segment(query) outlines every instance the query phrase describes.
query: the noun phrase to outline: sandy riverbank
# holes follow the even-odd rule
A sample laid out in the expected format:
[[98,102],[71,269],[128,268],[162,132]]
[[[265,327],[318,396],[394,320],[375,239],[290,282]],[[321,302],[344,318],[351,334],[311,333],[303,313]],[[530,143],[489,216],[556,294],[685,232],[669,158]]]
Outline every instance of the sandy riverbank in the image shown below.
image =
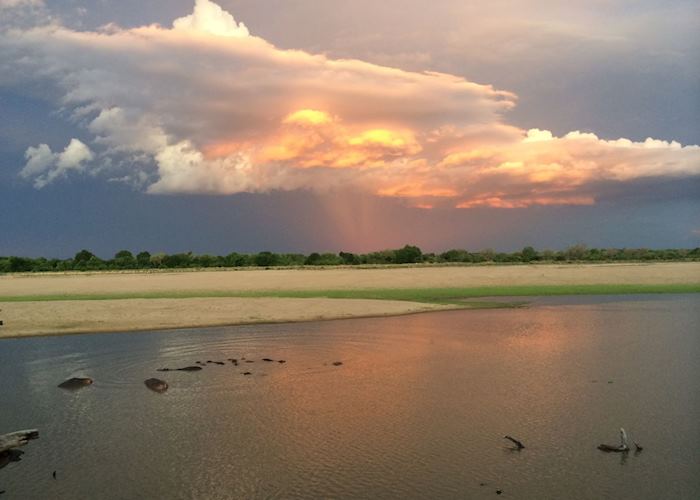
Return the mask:
[[303,270],[294,269],[191,271],[187,272],[14,275],[0,276],[0,317],[6,324],[0,328],[0,338],[32,335],[108,331],[122,331],[266,322],[279,322],[402,314],[446,308],[442,305],[388,300],[304,298],[238,298],[134,299],[87,301],[65,300],[45,302],[3,302],[2,297],[49,295],[80,295],[107,294],[197,292],[378,289],[383,288],[435,288],[536,285],[651,284],[700,283],[700,263],[659,263],[655,264],[554,265],[385,268],[375,269],[338,268]]
[[6,324],[0,328],[0,338],[95,332],[129,331],[229,325],[234,324],[286,322],[349,318],[354,317],[397,315],[445,309],[450,306],[399,301],[369,300],[302,299],[288,298],[191,298],[187,299],[137,299],[90,301],[67,301],[0,303],[1,314]]
[[310,269],[263,269],[156,272],[43,274],[6,275],[0,277],[0,302],[3,296],[113,293],[195,291],[315,290],[393,288],[429,288],[534,285],[643,284],[700,283],[700,262],[680,263],[679,262],[647,264],[592,264],[483,266],[407,267],[369,269],[345,268]]

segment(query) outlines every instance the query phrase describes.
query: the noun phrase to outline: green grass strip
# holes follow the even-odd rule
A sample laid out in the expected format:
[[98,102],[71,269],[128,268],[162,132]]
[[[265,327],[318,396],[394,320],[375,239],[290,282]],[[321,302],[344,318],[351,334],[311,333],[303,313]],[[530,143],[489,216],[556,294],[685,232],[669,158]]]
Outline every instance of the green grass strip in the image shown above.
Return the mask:
[[[455,288],[396,288],[374,289],[324,290],[302,290],[218,291],[196,290],[113,293],[0,296],[0,302],[61,301],[108,300],[131,299],[170,299],[232,297],[253,298],[318,298],[395,300],[443,304],[460,304],[466,299],[485,297],[515,297],[569,295],[616,295],[639,294],[700,293],[700,282],[691,284],[650,284],[644,285],[622,284],[569,285],[490,286]],[[495,303],[481,303],[483,307]],[[507,304],[499,303],[501,307]]]

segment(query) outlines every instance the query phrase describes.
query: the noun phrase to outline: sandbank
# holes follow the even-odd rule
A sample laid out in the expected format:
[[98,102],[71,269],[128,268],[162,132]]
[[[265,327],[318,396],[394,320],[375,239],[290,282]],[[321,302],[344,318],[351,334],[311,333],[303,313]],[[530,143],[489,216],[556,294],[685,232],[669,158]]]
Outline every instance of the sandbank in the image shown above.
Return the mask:
[[[443,266],[376,268],[274,269],[239,269],[156,272],[122,272],[0,275],[0,317],[5,323],[0,329],[0,338],[38,335],[163,329],[268,322],[285,322],[403,314],[452,308],[456,305],[424,301],[398,300],[369,300],[368,293],[352,298],[353,290],[407,290],[538,286],[647,285],[700,285],[700,261],[643,264],[602,264]],[[288,297],[296,293],[313,295],[314,291],[347,292],[346,298]]]

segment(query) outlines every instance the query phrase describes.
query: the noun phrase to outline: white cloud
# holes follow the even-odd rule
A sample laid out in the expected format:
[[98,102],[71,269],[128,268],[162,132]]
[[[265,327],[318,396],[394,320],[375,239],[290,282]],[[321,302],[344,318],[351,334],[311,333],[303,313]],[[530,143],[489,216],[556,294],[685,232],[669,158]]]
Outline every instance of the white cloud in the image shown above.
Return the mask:
[[20,174],[23,178],[34,180],[34,186],[39,190],[59,178],[64,177],[71,171],[84,171],[86,164],[95,157],[90,148],[78,139],[73,138],[61,153],[54,153],[48,145],[42,144],[36,147],[29,147],[25,153],[26,163]]
[[0,9],[6,9],[22,7],[28,7],[28,6],[32,7],[43,6],[44,4],[43,0],[0,0]]
[[176,30],[180,30],[200,32],[226,37],[246,37],[250,34],[247,28],[243,23],[237,23],[233,16],[229,13],[225,11],[217,4],[208,0],[195,0],[195,6],[192,14],[175,20],[172,27]]

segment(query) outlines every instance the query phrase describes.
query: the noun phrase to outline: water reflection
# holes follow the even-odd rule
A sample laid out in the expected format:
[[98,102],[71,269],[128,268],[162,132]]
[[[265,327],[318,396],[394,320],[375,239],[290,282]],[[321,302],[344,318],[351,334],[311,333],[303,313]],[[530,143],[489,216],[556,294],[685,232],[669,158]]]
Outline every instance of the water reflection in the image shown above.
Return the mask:
[[[469,498],[492,497],[497,487],[513,498],[695,498],[700,492],[697,466],[700,456],[688,442],[700,442],[699,353],[700,300],[694,295],[626,301],[582,299],[561,304],[545,301],[530,309],[446,312],[393,318],[147,333],[0,341],[0,429],[40,428],[43,436],[28,447],[23,461],[0,471],[0,485],[10,498],[381,498],[412,497]],[[595,449],[622,426],[647,449],[640,455],[607,456]],[[244,357],[256,362],[243,365],[208,365],[200,372],[155,372],[157,368]],[[71,376],[90,376],[96,384],[72,394],[54,387]],[[162,395],[146,390],[142,381],[155,375],[166,379],[171,388]],[[513,433],[527,445],[521,452],[512,452],[501,436]],[[288,361],[284,364],[262,362],[263,357]],[[49,477],[57,469],[60,480]]]

